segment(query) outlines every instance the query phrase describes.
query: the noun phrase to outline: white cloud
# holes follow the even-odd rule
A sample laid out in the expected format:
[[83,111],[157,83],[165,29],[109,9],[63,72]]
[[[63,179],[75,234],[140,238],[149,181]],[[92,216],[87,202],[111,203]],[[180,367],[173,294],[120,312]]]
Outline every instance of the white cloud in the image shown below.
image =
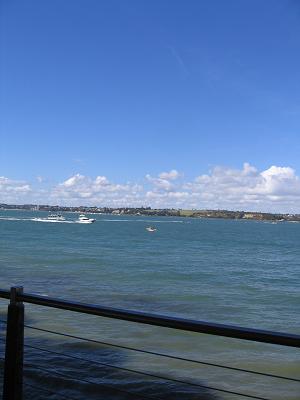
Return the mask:
[[138,194],[142,188],[136,184],[116,184],[112,183],[104,176],[98,176],[94,179],[80,174],[76,174],[53,188],[51,195],[54,198],[59,199],[65,203],[67,200],[73,204],[78,204],[84,200],[85,200],[85,204],[91,203],[103,204],[107,205],[120,203],[120,205],[127,201],[128,203],[133,202],[138,198]]
[[266,211],[280,211],[278,205],[280,201],[283,208],[287,211],[286,207],[289,203],[289,208],[294,210],[297,205],[296,199],[300,200],[300,182],[293,169],[289,167],[281,167],[273,166],[261,172],[246,162],[241,170],[233,169],[225,167],[216,167],[207,175],[201,175],[196,178],[194,182],[184,185],[193,194],[194,198],[198,198],[198,202],[211,208],[229,208],[233,209],[250,208],[260,209]]
[[0,177],[0,202],[17,203],[26,202],[51,203],[68,205],[128,206],[148,206],[162,208],[213,208],[239,210],[250,210],[280,212],[300,212],[300,179],[293,168],[286,166],[273,166],[261,171],[246,162],[241,169],[216,166],[208,173],[197,176],[193,181],[184,181],[178,178],[184,176],[174,169],[167,172],[162,172],[155,177],[147,174],[143,186],[137,183],[113,183],[105,176],[99,175],[93,178],[79,174],[74,175],[51,188],[46,189],[44,180],[40,182],[43,186],[39,187],[31,186],[28,182],[12,180],[5,177]]
[[157,176],[159,177],[153,177],[149,174],[146,175],[146,180],[153,185],[153,190],[156,191],[166,191],[171,192],[176,190],[176,186],[173,181],[177,180],[180,176],[183,176],[177,170],[173,169],[168,172],[162,172]]
[[175,180],[179,178],[180,177],[180,173],[177,170],[173,169],[168,172],[163,172],[159,174],[159,178],[166,180]]
[[0,202],[17,202],[21,200],[27,196],[31,191],[31,187],[30,186],[27,182],[23,181],[13,180],[3,176],[0,176]]
[[75,187],[81,183],[85,183],[84,182],[86,178],[83,176],[79,174],[75,174],[77,175],[73,176],[65,181],[61,184],[60,183],[60,187],[70,188]]
[[292,168],[288,167],[279,167],[273,166],[266,170],[260,174],[262,179],[260,183],[257,186],[257,191],[262,194],[279,195],[279,196],[286,195],[293,195],[295,194],[299,196],[300,190],[300,184],[299,177],[296,176],[295,172]]
[[40,183],[44,182],[44,178],[42,176],[38,176],[37,175],[36,180]]
[[161,190],[165,191],[169,191],[173,190],[174,186],[169,180],[160,178],[156,178],[152,177],[148,174],[146,176],[147,181],[151,183],[157,191]]

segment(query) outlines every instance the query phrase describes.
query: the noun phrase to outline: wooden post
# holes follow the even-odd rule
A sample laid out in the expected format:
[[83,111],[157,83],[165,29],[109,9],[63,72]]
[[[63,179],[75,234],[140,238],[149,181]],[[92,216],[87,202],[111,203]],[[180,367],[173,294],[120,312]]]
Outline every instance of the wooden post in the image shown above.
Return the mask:
[[5,356],[3,390],[3,400],[22,400],[23,368],[23,356],[24,334],[24,307],[23,302],[17,300],[17,296],[23,293],[23,287],[12,287],[10,291],[10,304],[8,305],[7,320],[6,343]]

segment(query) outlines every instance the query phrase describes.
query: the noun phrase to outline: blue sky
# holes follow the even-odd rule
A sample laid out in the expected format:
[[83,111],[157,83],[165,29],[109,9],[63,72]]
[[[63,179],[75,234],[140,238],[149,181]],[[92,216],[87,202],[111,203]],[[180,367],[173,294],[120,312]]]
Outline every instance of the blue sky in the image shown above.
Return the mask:
[[[116,185],[129,185],[128,205],[144,203],[159,206],[227,207],[231,208],[252,207],[261,209],[297,211],[300,165],[300,4],[295,0],[160,1],[32,0],[1,0],[1,81],[0,202],[10,201],[23,202],[30,200],[78,204],[84,202],[124,204],[124,192],[111,199],[103,187],[95,189],[95,178],[105,177],[112,193],[117,193]],[[256,183],[240,183],[232,201],[217,198],[225,182],[216,183],[215,170],[224,177],[245,175],[244,163],[250,163],[256,170]],[[216,191],[202,182],[193,200],[191,188],[205,174],[218,186]],[[73,176],[72,191],[62,192],[61,187]],[[159,176],[175,169],[179,176],[164,179]],[[271,183],[266,181],[264,171],[273,171]],[[237,183],[235,177],[227,190],[232,194]],[[215,193],[212,199],[206,201],[203,193]],[[139,197],[131,197],[138,184]],[[158,179],[167,180],[171,185],[158,183]],[[264,197],[261,186],[264,182]]]

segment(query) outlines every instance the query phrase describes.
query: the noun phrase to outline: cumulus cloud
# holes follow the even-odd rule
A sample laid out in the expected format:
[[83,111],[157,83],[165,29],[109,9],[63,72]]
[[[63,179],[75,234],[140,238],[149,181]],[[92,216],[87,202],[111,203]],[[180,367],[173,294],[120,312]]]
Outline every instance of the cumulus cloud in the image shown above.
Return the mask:
[[27,182],[23,181],[13,180],[3,176],[0,176],[0,202],[11,201],[18,201],[21,199],[26,198],[26,194],[27,195],[31,192],[31,188],[29,184]]
[[285,209],[289,203],[292,209],[296,206],[295,200],[300,198],[300,183],[299,178],[291,167],[281,167],[273,166],[261,172],[246,162],[241,170],[224,167],[216,167],[208,174],[198,176],[193,183],[186,183],[185,187],[189,189],[194,198],[198,198],[198,202],[206,206],[221,208],[231,207],[233,209],[241,209],[241,207],[247,207],[264,210],[278,210],[278,202],[281,202]]
[[157,176],[159,177],[153,177],[149,174],[146,175],[146,180],[153,185],[153,190],[158,192],[160,191],[164,191],[171,192],[175,190],[176,190],[176,188],[175,184],[171,182],[177,180],[181,175],[177,170],[173,169],[168,172],[162,172]]
[[174,186],[169,180],[165,179],[152,177],[151,175],[147,174],[146,176],[146,180],[152,184],[155,190],[159,191],[160,190],[167,191],[171,191],[174,187]]
[[264,171],[260,174],[261,179],[256,188],[257,191],[262,194],[266,194],[282,196],[287,195],[294,195],[299,196],[300,192],[300,181],[298,176],[296,176],[295,172],[292,168],[288,167],[279,167],[273,166],[268,169]]
[[173,169],[168,172],[163,172],[159,174],[159,178],[163,179],[164,180],[175,180],[179,178],[181,174],[177,171],[178,170]]
[[133,202],[139,198],[139,193],[142,189],[140,185],[134,184],[116,184],[111,182],[104,176],[98,176],[94,179],[80,174],[76,174],[54,187],[51,193],[52,197],[57,199],[68,200],[73,203],[78,203],[79,200],[85,200],[91,202],[101,203],[106,205],[119,203],[119,205],[123,205],[127,202]]
[[105,176],[99,175],[94,178],[80,174],[76,174],[57,184],[53,187],[45,188],[45,181],[41,182],[41,188],[32,187],[29,183],[22,181],[16,181],[0,176],[0,202],[37,202],[47,204],[52,203],[70,205],[125,206],[148,206],[162,208],[204,208],[282,212],[300,212],[300,179],[293,168],[286,166],[273,166],[261,171],[246,162],[240,169],[217,166],[207,173],[196,176],[192,181],[184,181],[183,174],[174,169],[167,172],[161,172],[156,176],[146,175],[143,185],[131,182],[123,183],[112,182]]
[[37,175],[36,180],[40,183],[44,182],[44,178],[42,176],[38,176]]

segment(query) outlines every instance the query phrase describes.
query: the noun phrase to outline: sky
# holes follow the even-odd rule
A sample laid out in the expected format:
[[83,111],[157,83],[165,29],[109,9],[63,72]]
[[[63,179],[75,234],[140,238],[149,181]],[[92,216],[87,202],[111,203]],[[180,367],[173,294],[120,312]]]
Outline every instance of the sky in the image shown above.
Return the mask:
[[25,0],[2,0],[0,6],[0,203],[27,203],[105,206],[140,206],[186,208],[211,208],[300,213],[300,3],[296,0],[125,0]]

